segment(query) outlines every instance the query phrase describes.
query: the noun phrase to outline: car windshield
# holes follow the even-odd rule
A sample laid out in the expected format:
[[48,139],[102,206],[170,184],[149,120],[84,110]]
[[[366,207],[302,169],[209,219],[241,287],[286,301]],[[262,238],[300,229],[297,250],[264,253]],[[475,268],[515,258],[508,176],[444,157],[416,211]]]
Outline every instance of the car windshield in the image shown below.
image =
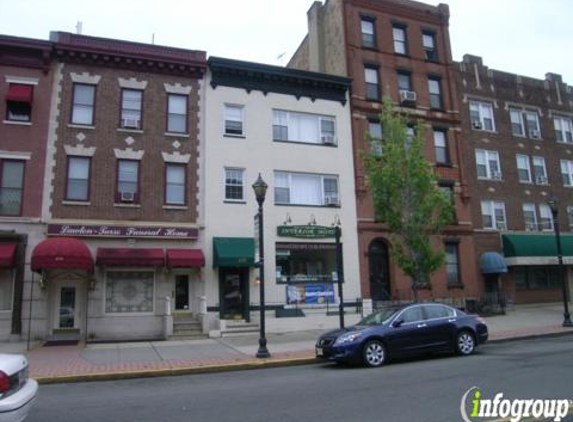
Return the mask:
[[390,319],[399,309],[393,308],[388,308],[371,314],[362,319],[357,325],[362,326],[380,325],[384,323]]

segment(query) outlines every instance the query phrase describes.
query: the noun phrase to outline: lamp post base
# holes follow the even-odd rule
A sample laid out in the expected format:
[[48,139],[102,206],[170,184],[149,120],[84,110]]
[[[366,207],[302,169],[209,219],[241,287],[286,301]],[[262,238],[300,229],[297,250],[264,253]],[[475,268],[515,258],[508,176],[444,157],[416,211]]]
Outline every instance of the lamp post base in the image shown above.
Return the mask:
[[573,327],[573,322],[572,322],[569,314],[565,314],[564,316],[564,320],[562,326],[565,327]]
[[267,348],[266,344],[267,342],[266,338],[260,338],[259,341],[259,348],[256,355],[257,358],[268,358],[270,357],[270,353]]

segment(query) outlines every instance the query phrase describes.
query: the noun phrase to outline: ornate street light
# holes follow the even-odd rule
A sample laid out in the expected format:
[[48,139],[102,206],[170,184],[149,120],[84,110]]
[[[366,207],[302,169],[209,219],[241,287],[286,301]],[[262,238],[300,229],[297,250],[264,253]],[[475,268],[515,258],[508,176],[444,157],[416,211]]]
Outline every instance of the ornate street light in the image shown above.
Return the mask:
[[263,206],[268,186],[264,181],[259,173],[258,177],[254,184],[252,185],[258,205],[258,212],[255,218],[255,224],[258,225],[258,239],[259,259],[258,263],[259,271],[260,308],[260,331],[259,346],[256,357],[261,358],[267,358],[271,356],[267,348],[267,340],[265,334],[265,302],[264,279],[264,247],[263,224]]
[[340,241],[341,235],[341,223],[339,217],[337,215],[333,224],[334,228],[336,251],[336,268],[338,288],[339,300],[339,320],[340,328],[344,328],[345,324],[344,319],[344,309],[343,288],[344,274],[343,265],[343,261],[342,246]]
[[558,219],[559,201],[555,198],[550,198],[547,202],[551,210],[556,241],[559,270],[559,274],[562,287],[562,291],[564,308],[564,316],[563,327],[573,327],[568,307],[568,292],[567,281],[565,275],[565,270],[563,262],[559,223]]

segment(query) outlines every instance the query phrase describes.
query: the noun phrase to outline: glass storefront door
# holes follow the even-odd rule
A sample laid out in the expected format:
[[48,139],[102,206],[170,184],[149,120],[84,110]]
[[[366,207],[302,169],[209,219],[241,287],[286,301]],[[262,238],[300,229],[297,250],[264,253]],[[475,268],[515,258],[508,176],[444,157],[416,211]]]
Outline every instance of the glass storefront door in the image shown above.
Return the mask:
[[72,286],[64,286],[60,288],[60,298],[59,317],[59,321],[58,328],[74,328],[76,325],[76,287]]
[[220,311],[222,319],[249,319],[249,311],[248,268],[227,268],[223,267],[219,269],[219,280],[220,302],[221,307]]

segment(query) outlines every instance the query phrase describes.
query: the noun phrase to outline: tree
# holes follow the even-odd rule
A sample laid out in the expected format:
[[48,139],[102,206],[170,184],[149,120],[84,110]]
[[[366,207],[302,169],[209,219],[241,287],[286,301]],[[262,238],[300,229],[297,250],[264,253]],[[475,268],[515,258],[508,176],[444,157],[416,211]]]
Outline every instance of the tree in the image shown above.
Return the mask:
[[372,148],[363,155],[367,182],[372,194],[376,214],[386,226],[390,234],[391,254],[392,259],[406,275],[411,278],[413,300],[418,301],[418,288],[431,282],[429,276],[444,264],[445,256],[443,251],[435,249],[432,244],[432,237],[440,233],[442,229],[453,221],[454,211],[452,201],[438,188],[438,179],[424,153],[424,140],[422,135],[425,129],[424,125],[418,122],[414,130],[414,134],[408,133],[408,118],[394,111],[390,99],[385,99],[380,119],[383,130],[382,140],[368,135]]

